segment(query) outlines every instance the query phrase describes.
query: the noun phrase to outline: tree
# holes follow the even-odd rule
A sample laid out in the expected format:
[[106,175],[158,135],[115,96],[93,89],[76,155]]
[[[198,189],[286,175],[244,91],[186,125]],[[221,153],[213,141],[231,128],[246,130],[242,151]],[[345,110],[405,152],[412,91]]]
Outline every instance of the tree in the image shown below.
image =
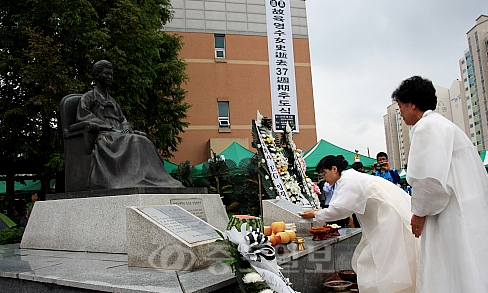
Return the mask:
[[188,124],[183,121],[189,106],[184,100],[186,92],[180,87],[187,79],[185,72],[186,64],[177,55],[183,44],[179,36],[165,34],[160,28],[172,18],[169,0],[150,0],[146,1],[124,0],[97,1],[91,0],[24,0],[20,1],[0,0],[0,120],[0,152],[3,162],[9,161],[13,165],[21,158],[28,161],[42,178],[43,193],[47,191],[49,179],[57,171],[63,169],[62,135],[58,122],[59,104],[63,96],[72,93],[84,93],[91,88],[91,65],[101,59],[109,60],[114,66],[114,83],[109,90],[111,94],[123,108],[124,113],[134,128],[146,132],[164,158],[170,157],[181,141],[179,135]]

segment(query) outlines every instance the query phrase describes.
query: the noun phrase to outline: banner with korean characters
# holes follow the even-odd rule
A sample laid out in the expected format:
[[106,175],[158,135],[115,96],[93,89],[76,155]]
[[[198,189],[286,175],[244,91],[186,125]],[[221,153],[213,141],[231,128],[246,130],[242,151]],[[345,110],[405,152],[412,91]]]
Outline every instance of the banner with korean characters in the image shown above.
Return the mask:
[[287,124],[291,126],[294,132],[299,132],[298,113],[296,91],[292,28],[291,13],[290,4],[291,0],[265,0],[266,9],[269,64],[271,94],[273,129],[276,132],[283,132]]

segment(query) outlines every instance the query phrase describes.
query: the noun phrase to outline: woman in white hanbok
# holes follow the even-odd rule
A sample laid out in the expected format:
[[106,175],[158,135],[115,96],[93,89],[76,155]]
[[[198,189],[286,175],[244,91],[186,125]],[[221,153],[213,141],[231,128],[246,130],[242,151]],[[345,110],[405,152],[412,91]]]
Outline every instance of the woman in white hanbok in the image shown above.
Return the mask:
[[410,221],[412,213],[410,211],[410,199],[407,193],[389,181],[382,178],[358,172],[352,169],[344,171],[348,164],[342,156],[338,156],[327,156],[320,161],[317,167],[317,172],[321,173],[326,181],[331,185],[337,182],[337,188],[328,208],[319,210],[312,210],[299,214],[306,219],[315,217],[318,222],[326,222],[341,219],[355,213],[360,223],[362,230],[362,238],[355,251],[352,260],[352,266],[357,275],[357,281],[360,293],[380,292],[384,293],[405,292],[415,292],[418,245],[417,241],[411,233]]
[[475,147],[461,129],[438,113],[431,111],[436,109],[437,99],[432,81],[415,76],[403,81],[391,96],[398,104],[405,123],[413,126],[410,131],[411,144],[408,162],[407,181],[412,187],[412,232],[417,238],[422,235],[419,262],[417,292],[422,293],[440,292],[445,293],[473,292],[482,293],[488,292],[488,179],[486,171]]

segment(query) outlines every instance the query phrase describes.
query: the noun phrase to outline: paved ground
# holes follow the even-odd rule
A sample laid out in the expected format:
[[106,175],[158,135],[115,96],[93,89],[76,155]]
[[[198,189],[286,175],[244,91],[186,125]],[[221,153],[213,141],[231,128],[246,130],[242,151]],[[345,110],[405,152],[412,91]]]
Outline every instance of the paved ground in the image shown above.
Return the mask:
[[[127,264],[127,254],[113,254],[44,250],[20,249],[18,244],[0,246],[0,280],[16,280],[26,283],[37,282],[75,288],[106,292],[166,292],[171,293],[210,292],[235,282],[233,274],[228,266],[220,264],[194,272],[182,272],[135,268],[129,268]],[[0,281],[0,292],[9,292],[7,288],[3,288]]]

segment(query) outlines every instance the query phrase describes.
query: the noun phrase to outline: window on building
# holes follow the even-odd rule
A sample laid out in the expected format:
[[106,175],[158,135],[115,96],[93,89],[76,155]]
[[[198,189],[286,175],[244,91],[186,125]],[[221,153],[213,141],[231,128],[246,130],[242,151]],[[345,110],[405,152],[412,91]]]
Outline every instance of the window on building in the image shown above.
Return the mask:
[[471,133],[471,137],[473,137],[474,139],[475,135],[474,133],[473,133]]
[[229,102],[227,101],[219,101],[218,104],[218,114],[219,128],[230,128],[230,124],[229,107]]
[[216,34],[214,35],[215,45],[215,58],[225,58],[225,35],[221,34]]

